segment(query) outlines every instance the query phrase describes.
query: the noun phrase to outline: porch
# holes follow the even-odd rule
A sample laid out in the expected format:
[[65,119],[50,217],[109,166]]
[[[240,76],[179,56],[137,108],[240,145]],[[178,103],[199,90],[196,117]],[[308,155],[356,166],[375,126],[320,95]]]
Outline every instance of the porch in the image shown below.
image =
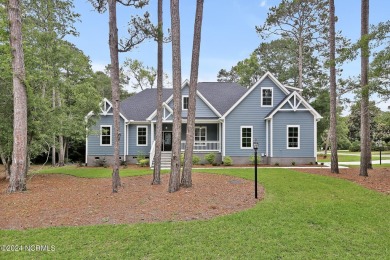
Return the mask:
[[[210,152],[221,153],[222,149],[222,123],[217,121],[213,122],[196,122],[195,127],[194,146],[193,153],[201,153],[205,154]],[[162,152],[170,152],[172,149],[172,123],[163,123],[162,140]],[[155,122],[152,122],[151,128],[151,132],[152,144],[150,152],[150,162],[151,166],[154,157],[155,151],[155,135],[156,129]],[[183,122],[181,133],[181,151],[184,152],[186,147],[186,138],[187,124]]]

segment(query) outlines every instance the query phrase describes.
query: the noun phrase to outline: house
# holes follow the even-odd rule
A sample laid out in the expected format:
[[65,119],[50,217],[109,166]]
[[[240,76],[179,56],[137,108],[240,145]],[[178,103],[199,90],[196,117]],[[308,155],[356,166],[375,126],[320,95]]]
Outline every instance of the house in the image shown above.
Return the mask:
[[[262,163],[270,164],[291,165],[292,161],[297,164],[315,162],[317,149],[317,122],[322,118],[300,94],[301,89],[286,86],[280,83],[271,73],[267,72],[258,82],[248,89],[235,83],[219,82],[199,82],[196,100],[196,121],[194,153],[203,158],[205,154],[213,152],[220,163],[225,156],[230,156],[235,164],[246,164],[253,153],[253,142],[257,140]],[[147,157],[154,158],[156,119],[156,101],[157,89],[146,89],[121,102],[120,112],[120,159],[135,164],[138,155],[142,154]],[[102,103],[100,116],[95,126],[90,129],[86,144],[86,164],[93,165],[103,158],[109,163],[113,157],[113,121],[112,106],[109,100],[105,99]],[[173,89],[163,89],[163,131],[162,160],[169,168],[172,144]],[[182,87],[182,134],[181,148],[184,152],[188,101],[189,85],[186,81]]]

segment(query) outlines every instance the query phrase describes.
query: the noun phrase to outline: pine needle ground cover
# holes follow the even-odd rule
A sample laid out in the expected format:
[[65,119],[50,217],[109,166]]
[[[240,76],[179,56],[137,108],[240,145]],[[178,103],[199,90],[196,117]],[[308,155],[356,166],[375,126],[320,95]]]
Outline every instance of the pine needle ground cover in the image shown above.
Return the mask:
[[[83,259],[100,258],[113,259],[124,258],[175,259],[179,258],[218,259],[317,259],[321,258],[332,259],[387,259],[390,254],[390,219],[389,214],[390,196],[369,190],[350,182],[330,177],[307,174],[285,169],[260,169],[259,174],[259,181],[265,188],[265,198],[251,209],[230,215],[204,221],[168,222],[149,224],[115,225],[103,225],[84,227],[64,227],[18,231],[0,230],[0,245],[47,245],[56,247],[54,251],[44,251],[0,252],[0,258],[33,258],[66,258]],[[253,170],[249,169],[198,170],[198,171],[225,174],[253,180]]]

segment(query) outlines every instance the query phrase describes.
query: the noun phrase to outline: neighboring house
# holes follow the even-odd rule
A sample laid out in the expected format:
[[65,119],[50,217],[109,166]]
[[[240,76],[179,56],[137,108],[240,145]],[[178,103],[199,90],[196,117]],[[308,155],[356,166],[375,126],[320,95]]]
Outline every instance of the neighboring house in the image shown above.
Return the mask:
[[[230,156],[235,164],[247,164],[253,152],[253,142],[257,140],[262,163],[271,164],[289,165],[293,162],[298,164],[316,162],[317,124],[321,117],[300,94],[301,89],[286,86],[281,84],[271,73],[267,72],[258,82],[248,89],[235,83],[219,82],[199,82],[196,100],[196,120],[194,153],[201,157],[210,152],[216,153],[219,162],[226,156]],[[130,163],[136,163],[137,156],[142,154],[149,158],[154,158],[156,119],[156,89],[147,89],[121,102],[120,139],[120,153],[121,159]],[[102,103],[100,116],[95,126],[90,129],[86,145],[86,163],[93,166],[102,158],[111,163],[113,157],[113,123],[112,104],[105,98]],[[172,127],[173,89],[163,89],[163,157],[167,157],[166,166],[170,165],[169,159],[172,146]],[[184,152],[185,142],[189,87],[186,81],[182,87],[182,137],[181,148]],[[96,116],[90,113],[89,117]]]

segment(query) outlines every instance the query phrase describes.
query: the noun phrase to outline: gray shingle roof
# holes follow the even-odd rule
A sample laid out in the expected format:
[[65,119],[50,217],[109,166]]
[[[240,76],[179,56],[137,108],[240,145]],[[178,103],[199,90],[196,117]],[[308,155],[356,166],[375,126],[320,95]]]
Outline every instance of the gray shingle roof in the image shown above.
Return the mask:
[[[156,110],[157,106],[157,89],[146,89],[128,98],[121,102],[121,113],[129,120],[140,121],[144,121]],[[173,89],[165,88],[167,89],[163,89],[163,101],[165,101],[173,94]]]
[[247,88],[243,87],[236,83],[226,82],[198,82],[198,90],[210,103],[218,112],[222,115],[228,111],[241,97],[247,90]]
[[[198,90],[218,112],[222,115],[230,109],[247,90],[247,89],[235,83],[225,82],[198,82]],[[146,89],[132,96],[121,102],[121,113],[129,120],[140,121],[144,121],[156,110],[157,89]],[[165,102],[173,93],[173,89],[167,88],[163,90],[163,101]]]

